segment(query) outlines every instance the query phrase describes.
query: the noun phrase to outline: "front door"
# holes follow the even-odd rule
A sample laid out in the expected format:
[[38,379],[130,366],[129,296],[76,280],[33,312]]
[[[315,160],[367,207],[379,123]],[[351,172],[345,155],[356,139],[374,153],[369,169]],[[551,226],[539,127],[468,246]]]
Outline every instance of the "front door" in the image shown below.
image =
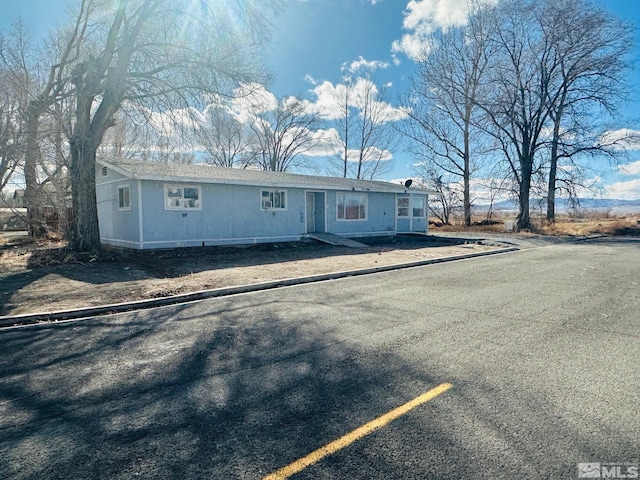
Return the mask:
[[318,233],[325,232],[325,192],[306,192],[306,229],[307,233]]
[[315,233],[315,196],[314,192],[306,192],[306,233]]
[[414,194],[404,194],[396,196],[396,224],[398,233],[426,233],[426,203],[427,199],[425,194],[412,193]]

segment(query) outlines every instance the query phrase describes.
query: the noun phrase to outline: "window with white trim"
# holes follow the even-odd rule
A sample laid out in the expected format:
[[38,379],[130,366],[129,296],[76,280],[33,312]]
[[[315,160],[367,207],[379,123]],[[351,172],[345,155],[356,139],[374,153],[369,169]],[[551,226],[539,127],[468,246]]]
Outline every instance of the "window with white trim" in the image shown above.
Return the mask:
[[286,210],[286,190],[279,190],[271,189],[269,190],[261,190],[261,210],[270,211],[281,211]]
[[414,218],[419,217],[425,217],[425,199],[422,195],[418,197],[412,197],[412,215]]
[[339,193],[336,195],[337,211],[337,219],[346,221],[363,220],[367,220],[367,194],[363,193]]
[[405,196],[406,197],[399,197],[401,196],[397,197],[397,216],[400,217],[408,217],[409,215],[409,197]]
[[179,185],[173,184],[171,185],[165,185],[164,189],[165,205],[165,210],[202,210],[201,195],[201,187],[198,185]]
[[119,210],[131,210],[131,189],[130,185],[122,185],[118,187],[118,194]]

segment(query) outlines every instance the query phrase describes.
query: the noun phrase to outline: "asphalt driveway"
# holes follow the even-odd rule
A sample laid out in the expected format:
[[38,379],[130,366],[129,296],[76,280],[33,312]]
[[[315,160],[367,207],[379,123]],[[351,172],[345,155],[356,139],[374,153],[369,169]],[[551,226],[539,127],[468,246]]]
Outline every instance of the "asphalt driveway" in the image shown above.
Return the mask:
[[61,324],[0,331],[0,478],[16,479],[97,478],[264,478],[445,384],[451,387],[299,470],[292,479],[338,478],[409,479],[442,478],[578,478],[578,463],[591,463],[623,475],[638,465],[640,424],[640,352],[638,328],[640,305],[640,243],[599,240],[570,244],[535,246],[520,252],[266,291]]

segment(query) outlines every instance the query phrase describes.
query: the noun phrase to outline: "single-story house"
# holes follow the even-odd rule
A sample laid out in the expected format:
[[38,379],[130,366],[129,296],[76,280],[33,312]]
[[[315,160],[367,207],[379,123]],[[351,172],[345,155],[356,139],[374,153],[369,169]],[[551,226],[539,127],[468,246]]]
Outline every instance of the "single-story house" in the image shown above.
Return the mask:
[[221,168],[203,164],[184,165],[158,162],[106,161],[98,160],[96,168],[96,193],[101,240],[103,244],[139,249],[263,243],[301,240],[310,234],[323,232],[351,238],[409,233],[426,234],[428,227],[427,203],[429,191],[394,183],[254,170]]

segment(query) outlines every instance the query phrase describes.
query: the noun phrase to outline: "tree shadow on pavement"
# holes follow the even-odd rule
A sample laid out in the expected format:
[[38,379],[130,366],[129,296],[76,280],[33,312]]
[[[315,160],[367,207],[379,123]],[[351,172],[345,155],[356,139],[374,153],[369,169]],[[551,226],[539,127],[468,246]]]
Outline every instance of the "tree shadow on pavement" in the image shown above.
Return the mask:
[[[382,307],[371,313],[371,324],[348,317],[348,308],[329,302],[311,307],[303,299],[282,303],[274,293],[256,310],[247,298],[239,297],[89,320],[66,324],[0,332],[0,479],[128,478],[181,479],[258,479],[446,381],[455,384],[451,391],[392,424],[300,473],[296,478],[514,478],[545,477],[545,468],[558,468],[556,458],[607,458],[607,452],[597,438],[582,438],[570,424],[557,417],[545,398],[534,391],[522,393],[507,385],[492,385],[489,380],[471,383],[472,371],[464,378],[455,377],[434,353],[432,361],[418,362],[397,353],[398,342],[414,341],[414,348],[429,350],[429,326]],[[532,449],[524,433],[529,429],[530,438],[566,439],[563,445],[539,444]],[[402,323],[423,332],[411,340],[390,330]],[[479,439],[467,435],[469,430],[481,432]],[[606,427],[593,424],[594,432]]]

